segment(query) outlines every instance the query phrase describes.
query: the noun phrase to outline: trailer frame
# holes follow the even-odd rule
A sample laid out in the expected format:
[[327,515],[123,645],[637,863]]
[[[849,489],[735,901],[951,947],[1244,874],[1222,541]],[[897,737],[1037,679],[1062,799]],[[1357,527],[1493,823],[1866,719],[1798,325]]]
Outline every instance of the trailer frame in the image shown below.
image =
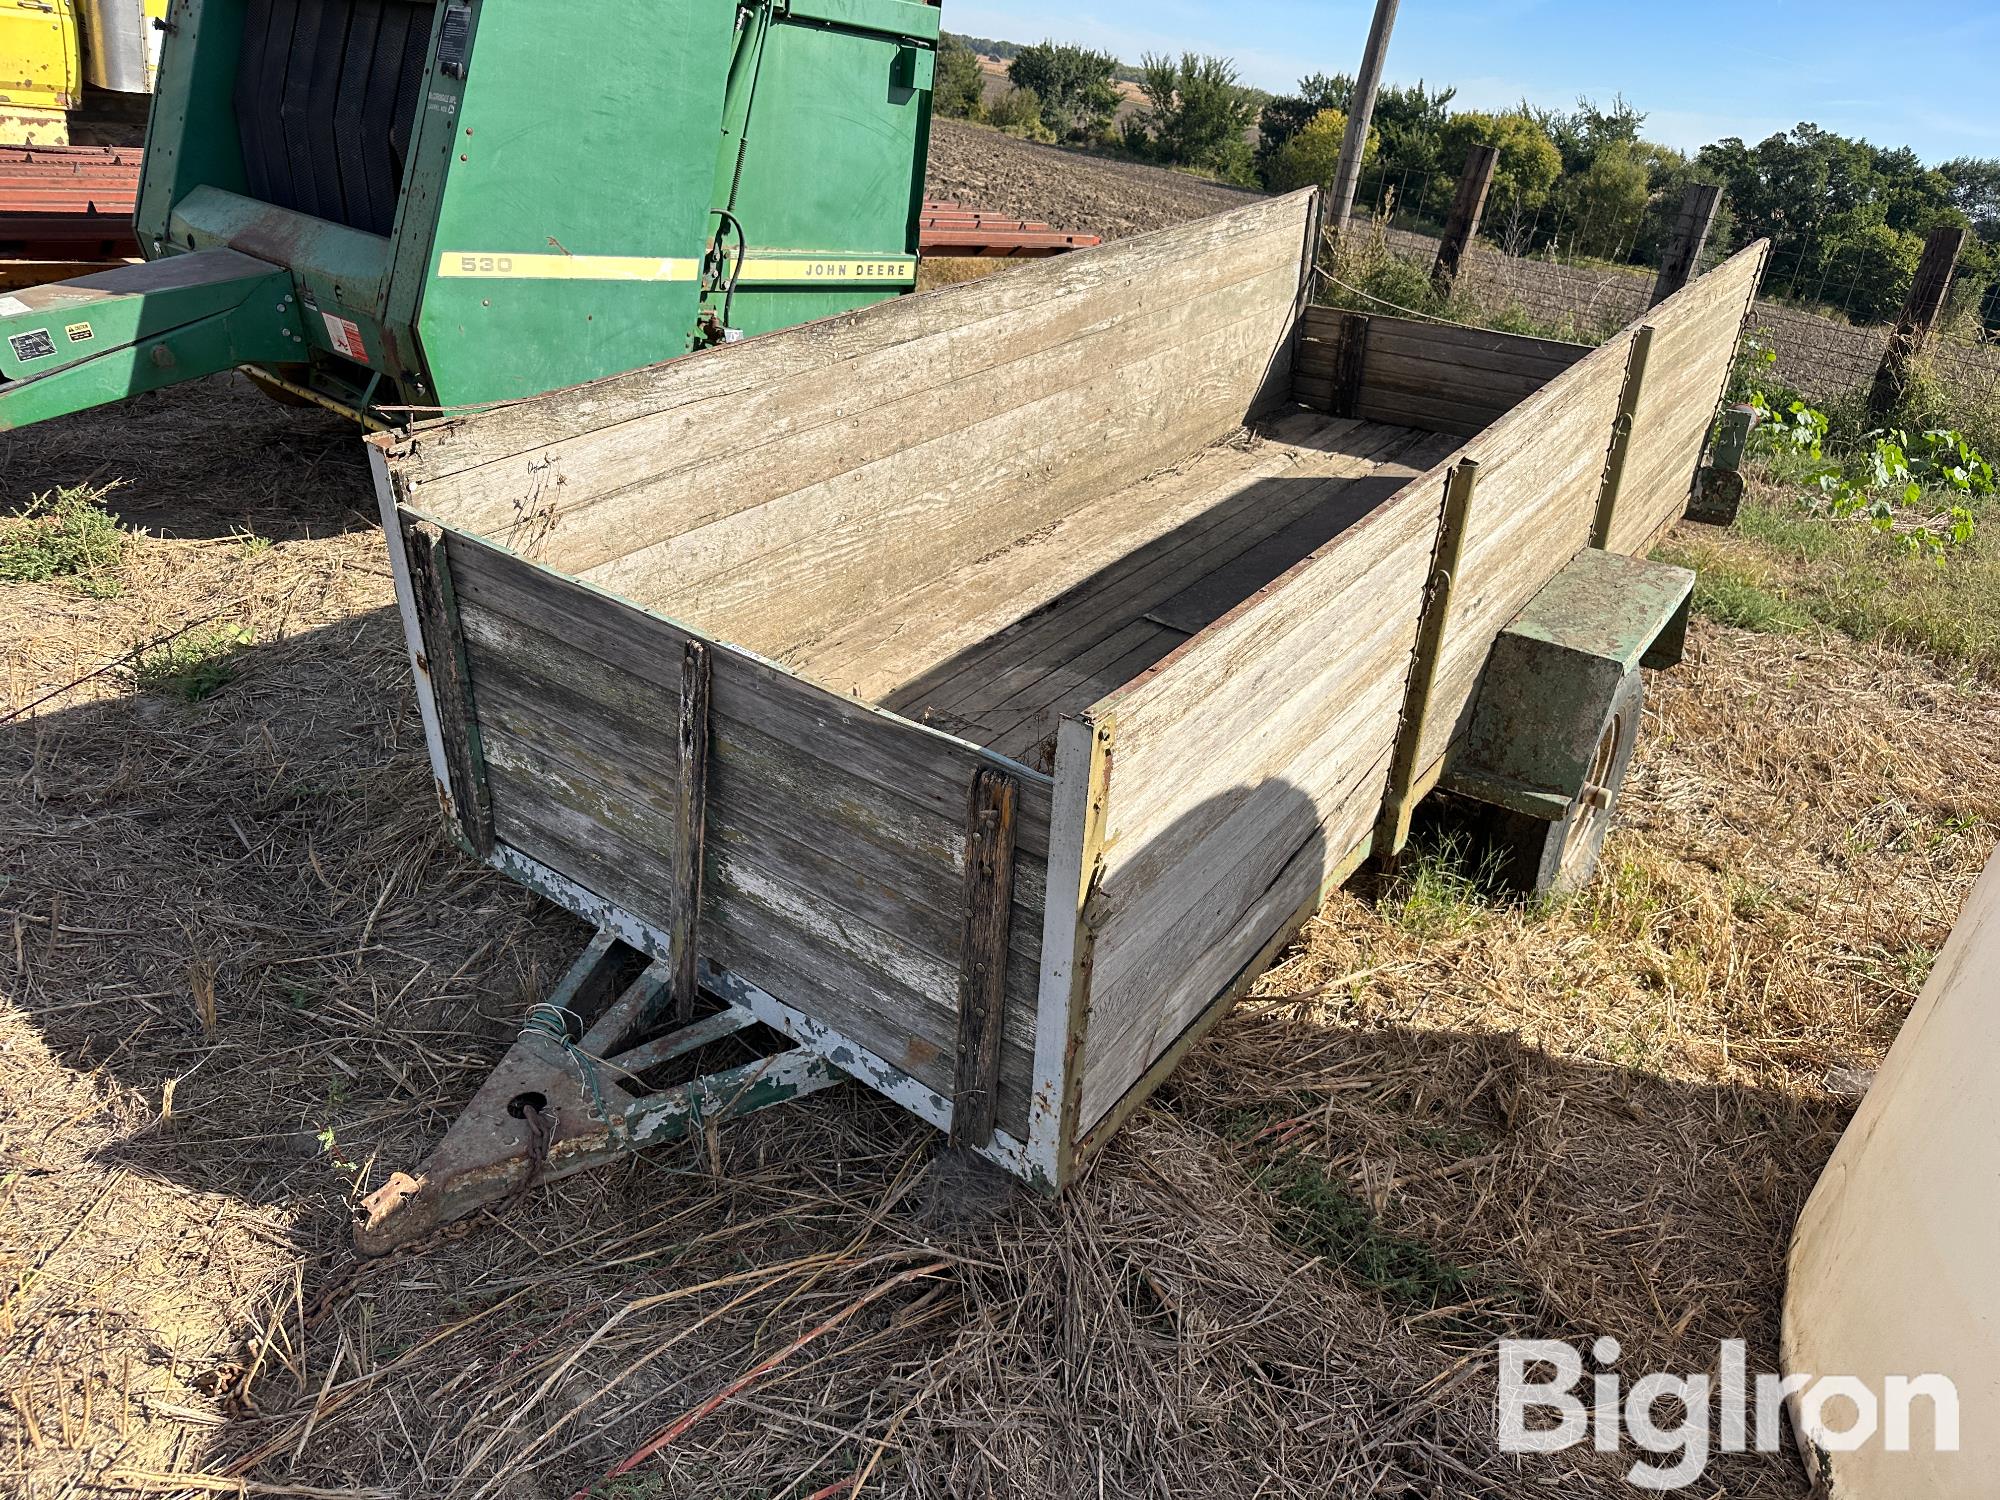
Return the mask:
[[[1754,246],[1597,349],[1314,306],[1318,197],[1309,192],[475,416],[370,441],[440,807],[466,849],[670,971],[699,963],[707,1007],[736,1007],[1043,1192],[1063,1189],[1345,878],[1402,850],[1416,802],[1440,785],[1558,829],[1587,812],[1596,838],[1615,792],[1590,741],[1615,697],[1679,654],[1692,576],[1643,557],[1687,507],[1765,252]],[[1067,683],[1043,768],[913,708],[926,684],[1051,618],[1049,570],[1088,563],[1063,528],[1096,526],[1116,567],[1173,543],[1203,563],[1234,531],[1200,531],[1210,469],[1256,501],[1243,526],[1324,496],[1350,509],[1327,541],[1281,527],[1213,578],[1133,624],[1148,642],[1134,675]],[[1031,608],[1005,629],[954,612],[971,596],[991,610],[994,527],[1016,537]],[[1409,478],[1339,447],[1385,420],[1410,436],[1399,451],[1440,458]],[[714,693],[700,777],[674,724],[698,659]],[[1199,511],[1193,523],[1162,511],[1129,535],[1091,508],[1114,495]],[[915,672],[901,712],[858,679]],[[768,575],[733,561],[743,545],[763,547]],[[969,432],[1041,447],[978,446]]]

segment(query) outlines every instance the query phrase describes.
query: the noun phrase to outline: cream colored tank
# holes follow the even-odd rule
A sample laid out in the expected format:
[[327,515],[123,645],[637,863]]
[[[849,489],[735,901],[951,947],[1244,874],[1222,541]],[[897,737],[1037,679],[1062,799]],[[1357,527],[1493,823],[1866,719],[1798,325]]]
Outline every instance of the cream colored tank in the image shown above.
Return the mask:
[[[1783,1355],[1787,1375],[1852,1377],[1876,1405],[1873,1437],[1845,1452],[1867,1415],[1853,1395],[1815,1402],[1803,1393],[1792,1398],[1793,1427],[1835,1500],[1989,1500],[2000,1492],[2000,854],[1975,889],[1915,1008],[1817,1185],[1794,1233],[1784,1314]],[[1955,1391],[1958,1451],[1940,1451],[1942,1397],[1937,1381],[1914,1387],[1909,1382],[1942,1375]],[[1891,1451],[1899,1434],[1898,1405],[1908,1412],[1906,1451]],[[1816,1404],[1823,1420],[1817,1440],[1807,1433]]]

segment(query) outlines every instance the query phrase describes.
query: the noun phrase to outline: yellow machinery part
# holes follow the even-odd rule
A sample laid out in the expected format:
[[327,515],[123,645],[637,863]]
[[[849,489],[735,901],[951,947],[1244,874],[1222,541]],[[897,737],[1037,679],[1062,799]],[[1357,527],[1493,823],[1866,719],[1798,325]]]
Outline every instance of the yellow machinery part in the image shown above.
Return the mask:
[[68,144],[67,112],[81,103],[82,71],[80,37],[74,0],[0,0],[0,144]]

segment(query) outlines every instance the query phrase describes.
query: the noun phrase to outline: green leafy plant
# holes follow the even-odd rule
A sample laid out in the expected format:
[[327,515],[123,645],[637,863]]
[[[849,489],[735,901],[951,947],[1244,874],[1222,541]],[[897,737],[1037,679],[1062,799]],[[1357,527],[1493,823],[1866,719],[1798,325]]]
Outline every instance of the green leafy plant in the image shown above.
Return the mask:
[[316,1133],[316,1139],[323,1153],[328,1159],[331,1166],[342,1172],[350,1174],[359,1170],[359,1163],[344,1157],[340,1152],[334,1128],[329,1126],[323,1128]]
[[1398,1301],[1434,1309],[1462,1303],[1477,1284],[1473,1272],[1448,1260],[1426,1242],[1385,1229],[1366,1205],[1329,1168],[1302,1156],[1286,1156],[1271,1163],[1258,1174],[1259,1185],[1273,1197],[1278,1210],[1276,1230],[1285,1241],[1338,1267],[1376,1291]]
[[1811,460],[1822,459],[1829,429],[1829,419],[1825,413],[1808,405],[1802,400],[1794,400],[1779,409],[1772,409],[1759,397],[1753,397],[1752,403],[1765,412],[1763,428],[1768,443],[1779,451]]
[[1086,140],[1095,137],[1112,118],[1121,98],[1112,77],[1120,64],[1114,56],[1080,46],[1047,41],[1021,49],[1009,65],[1008,77],[1017,90],[1034,94],[1043,122],[1056,139]]
[[[1829,455],[1832,424],[1828,414],[1799,397],[1776,399],[1751,377],[1746,400],[1763,414],[1755,438],[1760,449],[1775,459],[1779,473],[1803,486],[1807,509],[1832,518],[1860,520],[1894,541],[1907,554],[1941,558],[1946,551],[1969,544],[1977,531],[1974,505],[1996,493],[1996,470],[1963,432],[1953,428],[1932,428],[1911,432],[1899,427],[1870,430],[1839,457]],[[1756,363],[1768,352],[1753,344],[1747,358]]]
[[255,641],[255,632],[247,627],[234,626],[183,634],[139,653],[132,670],[140,690],[176,696],[191,704],[205,700],[235,679],[237,653]]
[[1150,105],[1127,122],[1123,137],[1127,148],[1158,161],[1214,173],[1254,185],[1250,151],[1243,134],[1258,112],[1253,95],[1238,82],[1234,65],[1225,59],[1186,52],[1178,59],[1146,53],[1141,74],[1141,88]]
[[1053,144],[1057,136],[1045,123],[1041,101],[1033,89],[1024,87],[1011,87],[988,108],[988,122],[1006,133],[1021,139]]
[[[1861,518],[1878,531],[1895,537],[1906,552],[1940,557],[1947,549],[1969,544],[1977,527],[1970,500],[1994,493],[1993,467],[1957,431],[1937,430],[1911,435],[1898,429],[1870,433],[1861,448],[1841,464],[1825,468],[1815,479],[1826,513],[1840,518]],[[1925,502],[1934,492],[1946,496],[1946,504],[1934,510]]]
[[959,38],[947,33],[941,36],[936,53],[933,93],[933,109],[945,117],[977,120],[982,117],[985,85],[984,75],[978,55]]
[[94,488],[87,485],[61,488],[32,498],[19,514],[0,522],[0,582],[46,582],[59,578],[75,578],[86,591],[102,597],[117,592],[116,581],[108,576],[122,559],[130,536],[101,504],[112,487]]

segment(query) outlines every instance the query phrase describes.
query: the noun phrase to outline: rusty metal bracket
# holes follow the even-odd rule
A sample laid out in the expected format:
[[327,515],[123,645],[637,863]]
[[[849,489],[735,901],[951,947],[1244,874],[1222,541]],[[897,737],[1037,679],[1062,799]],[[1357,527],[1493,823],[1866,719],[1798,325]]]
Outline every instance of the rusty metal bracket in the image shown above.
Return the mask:
[[1428,786],[1418,762],[1429,722],[1431,699],[1451,608],[1453,588],[1479,472],[1478,460],[1467,458],[1455,465],[1446,478],[1439,535],[1406,688],[1399,734],[1393,750],[1384,802],[1373,834],[1373,852],[1377,858],[1393,862],[1408,840],[1413,810]]
[[1592,547],[1603,548],[1609,544],[1632,444],[1633,428],[1644,386],[1655,329],[1647,324],[1638,329],[1633,339],[1606,461],[1591,537]]
[[649,1037],[672,1005],[676,974],[605,932],[592,941],[547,999],[532,1006],[523,1032],[415,1174],[395,1173],[360,1205],[353,1234],[362,1255],[383,1255],[426,1237],[446,1224],[547,1181],[603,1165],[630,1153],[696,1134],[708,1123],[742,1115],[809,1094],[846,1077],[812,1047],[795,1047],[661,1088],[646,1086],[642,1074],[758,1024],[752,1012],[734,1004]]

